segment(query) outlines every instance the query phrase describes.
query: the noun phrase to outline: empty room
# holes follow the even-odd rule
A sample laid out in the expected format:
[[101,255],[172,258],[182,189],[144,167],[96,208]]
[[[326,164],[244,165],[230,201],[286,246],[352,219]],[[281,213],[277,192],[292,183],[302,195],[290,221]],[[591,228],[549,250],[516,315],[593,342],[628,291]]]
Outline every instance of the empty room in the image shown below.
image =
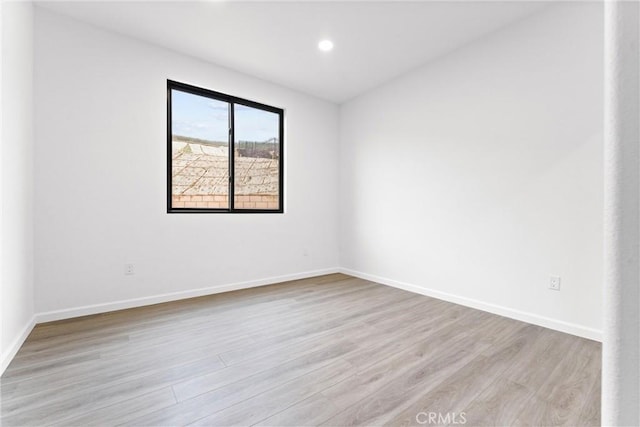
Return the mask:
[[455,426],[640,426],[640,66],[640,5],[633,1],[1,1],[0,300],[0,426]]

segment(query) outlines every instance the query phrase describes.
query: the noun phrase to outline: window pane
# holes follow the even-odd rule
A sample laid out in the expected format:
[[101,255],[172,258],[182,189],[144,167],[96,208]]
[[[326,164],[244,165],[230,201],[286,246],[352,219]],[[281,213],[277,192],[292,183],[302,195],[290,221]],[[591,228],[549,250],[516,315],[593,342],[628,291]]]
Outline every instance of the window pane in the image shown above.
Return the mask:
[[228,208],[229,184],[229,133],[229,104],[224,102],[172,89],[171,97],[172,105],[172,208]]
[[279,115],[274,113],[241,105],[235,104],[234,109],[235,162],[234,169],[235,178],[234,183],[234,209],[262,209],[279,210],[280,164]]

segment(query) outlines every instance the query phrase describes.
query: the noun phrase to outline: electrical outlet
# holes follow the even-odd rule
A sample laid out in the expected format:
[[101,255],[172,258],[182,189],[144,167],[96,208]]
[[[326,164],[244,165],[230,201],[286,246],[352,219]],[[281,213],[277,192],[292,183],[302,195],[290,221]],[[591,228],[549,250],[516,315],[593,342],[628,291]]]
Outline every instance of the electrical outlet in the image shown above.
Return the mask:
[[302,253],[304,257],[308,257],[309,256],[309,252],[307,248],[303,248],[303,249]]
[[558,291],[560,290],[561,280],[560,276],[550,276],[549,286],[548,287],[549,289]]
[[134,275],[135,273],[135,269],[133,264],[125,264],[124,274],[127,275]]

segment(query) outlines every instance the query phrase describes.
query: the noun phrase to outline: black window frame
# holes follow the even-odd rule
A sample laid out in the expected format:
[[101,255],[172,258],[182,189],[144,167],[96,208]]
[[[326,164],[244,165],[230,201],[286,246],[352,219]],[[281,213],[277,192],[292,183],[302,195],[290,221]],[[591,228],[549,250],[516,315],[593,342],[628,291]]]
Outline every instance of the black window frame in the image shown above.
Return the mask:
[[[167,79],[167,213],[237,213],[280,214],[284,213],[284,109],[275,107],[238,97]],[[184,208],[172,206],[172,138],[173,134],[172,127],[172,102],[171,95],[172,90],[176,90],[212,99],[229,103],[229,181],[228,208]],[[235,120],[234,116],[235,104],[241,105],[274,113],[279,116],[279,172],[278,195],[279,209],[235,209],[235,199]]]

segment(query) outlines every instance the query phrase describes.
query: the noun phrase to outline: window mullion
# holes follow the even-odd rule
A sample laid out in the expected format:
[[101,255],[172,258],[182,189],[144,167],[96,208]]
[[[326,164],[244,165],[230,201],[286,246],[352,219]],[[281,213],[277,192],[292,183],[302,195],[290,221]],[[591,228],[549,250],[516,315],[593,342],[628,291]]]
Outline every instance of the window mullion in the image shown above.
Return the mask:
[[234,211],[235,197],[235,186],[234,182],[235,178],[235,121],[234,112],[235,108],[233,102],[230,102],[229,105],[229,141],[228,145],[229,149],[229,193],[229,199],[228,203],[230,211]]

